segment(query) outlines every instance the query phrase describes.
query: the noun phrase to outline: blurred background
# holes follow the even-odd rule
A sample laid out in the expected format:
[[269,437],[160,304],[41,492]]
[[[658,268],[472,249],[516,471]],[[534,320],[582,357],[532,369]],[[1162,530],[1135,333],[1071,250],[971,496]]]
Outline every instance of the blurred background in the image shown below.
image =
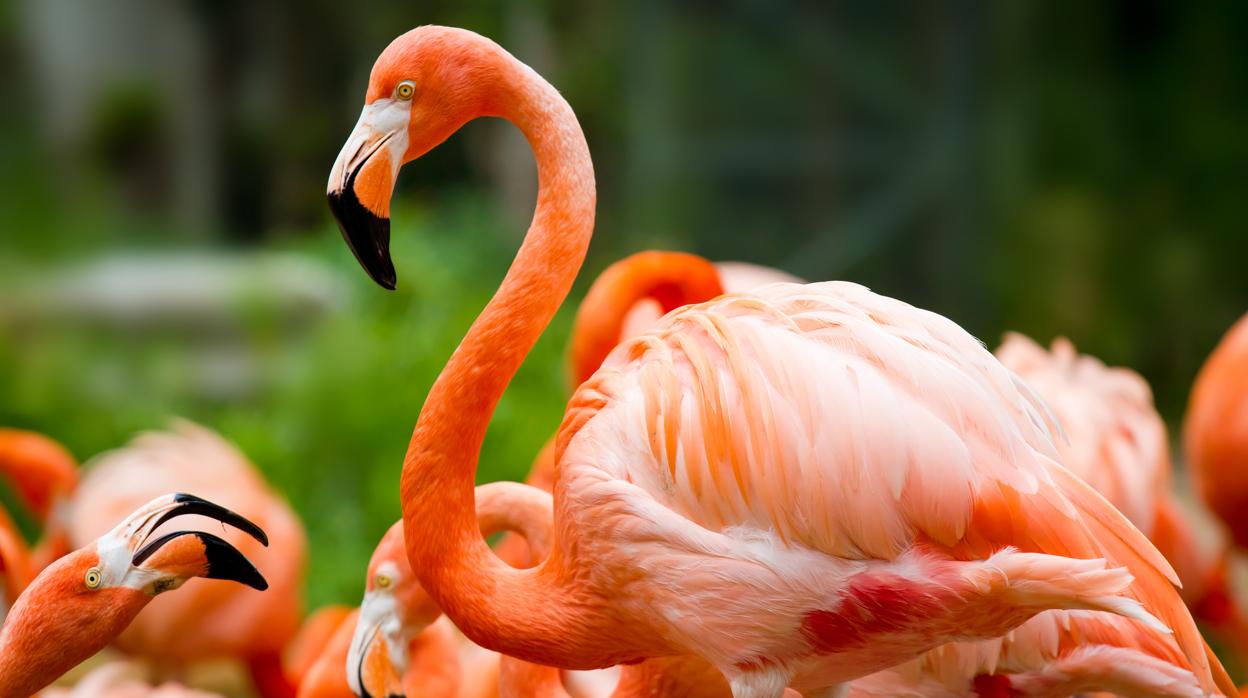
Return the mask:
[[1008,328],[1046,342],[1060,333],[1087,352],[1144,373],[1172,427],[1180,421],[1194,372],[1223,331],[1248,308],[1248,243],[1243,222],[1248,186],[1248,5],[1241,2],[863,2],[481,0],[477,1],[3,0],[0,17],[0,424],[48,432],[85,460],[179,414],[220,431],[250,456],[305,519],[312,545],[308,605],[359,600],[368,554],[398,513],[397,478],[408,436],[428,386],[507,268],[532,209],[536,171],[524,140],[506,123],[477,122],[402,174],[393,217],[400,290],[387,294],[370,283],[340,239],[323,200],[328,169],[357,117],[373,59],[395,35],[424,22],[458,25],[490,35],[557,85],[578,112],[594,155],[599,189],[598,232],[574,296],[516,379],[498,411],[482,460],[481,479],[520,478],[559,419],[567,393],[563,354],[572,312],[591,279],[609,262],[644,248],[667,248],[775,266],[813,280],[848,279],[947,315],[994,347]]

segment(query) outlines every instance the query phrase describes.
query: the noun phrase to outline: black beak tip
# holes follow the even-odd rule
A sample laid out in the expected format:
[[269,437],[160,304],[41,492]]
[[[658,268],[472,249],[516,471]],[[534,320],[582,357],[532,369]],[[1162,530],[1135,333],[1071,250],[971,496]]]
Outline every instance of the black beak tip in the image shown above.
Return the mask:
[[377,216],[360,202],[354,190],[355,175],[351,174],[342,190],[330,192],[328,196],[329,206],[338,224],[343,237],[360,264],[374,282],[388,290],[395,290],[397,277],[389,251],[390,221],[388,217]]
[[203,542],[208,566],[206,578],[233,581],[263,592],[269,588],[268,582],[254,565],[236,549],[224,540],[211,534],[200,532],[193,533]]

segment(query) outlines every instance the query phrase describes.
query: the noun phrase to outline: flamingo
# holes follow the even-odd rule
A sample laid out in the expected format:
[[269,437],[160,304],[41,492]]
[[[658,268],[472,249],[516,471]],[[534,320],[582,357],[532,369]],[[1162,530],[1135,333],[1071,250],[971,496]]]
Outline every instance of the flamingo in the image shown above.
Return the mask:
[[[62,445],[43,435],[29,431],[0,427],[0,475],[11,484],[25,507],[44,525],[44,534],[38,547],[29,553],[29,563],[35,573],[72,549],[65,528],[64,511],[66,503],[78,484],[77,461]],[[0,508],[0,525],[16,530],[4,512]]]
[[[779,270],[741,262],[712,262],[697,255],[680,252],[650,250],[637,253],[614,262],[596,278],[578,309],[572,330],[569,349],[570,384],[577,386],[589,379],[612,349],[622,341],[638,335],[656,324],[665,313],[683,306],[708,301],[726,292],[749,291],[768,284],[780,282],[801,283],[801,279]],[[525,482],[550,492],[554,484],[554,440],[553,436],[538,453]],[[513,566],[520,567],[527,553],[522,538],[510,534],[495,548],[499,556]]]
[[1198,493],[1211,510],[1225,523],[1235,544],[1241,548],[1248,548],[1248,315],[1244,315],[1224,336],[1198,373],[1189,401],[1183,432],[1186,455]]
[[1133,698],[1194,698],[1205,695],[1171,637],[1127,619],[1103,613],[1049,611],[1034,618],[1003,638],[973,643],[952,643],[927,653],[920,658],[853,682],[847,694],[851,698],[955,698],[968,695],[1020,698],[1060,698],[1100,691]]
[[77,545],[93,539],[106,530],[109,523],[161,491],[183,490],[200,492],[261,524],[275,543],[266,548],[245,537],[227,533],[226,538],[264,570],[272,586],[263,596],[249,589],[194,583],[180,594],[158,598],[116,639],[119,649],[152,660],[163,673],[176,673],[191,663],[205,659],[238,658],[245,660],[257,689],[264,698],[293,697],[295,688],[287,681],[281,666],[281,653],[298,631],[301,612],[301,588],[306,555],[306,538],[301,524],[286,502],[271,491],[254,466],[240,452],[214,432],[184,420],[175,420],[171,431],[141,434],[128,446],[97,456],[85,471],[68,512],[70,537]]
[[176,589],[193,577],[234,581],[259,591],[269,586],[262,575],[240,551],[219,537],[201,531],[179,531],[159,536],[152,535],[163,523],[177,517],[195,514],[232,526],[264,545],[268,538],[258,526],[224,507],[186,493],[160,496],[141,507],[101,537],[47,566],[16,600],[0,632],[0,695],[14,698],[32,695],[113,641],[157,595]]
[[92,670],[70,688],[50,688],[40,693],[41,698],[224,698],[218,694],[191,689],[176,683],[167,683],[152,687],[146,680],[142,668],[136,661],[111,661]]
[[[457,643],[448,620],[440,622],[442,611],[422,586],[412,569],[406,551],[403,526],[400,520],[387,531],[370,560],[366,590],[347,661],[347,677],[356,696],[382,696],[400,694],[425,696],[458,695],[460,681]],[[519,532],[537,550],[546,550],[550,533],[551,499],[549,494],[533,487],[511,482],[495,482],[476,487],[475,494],[480,535],[488,536],[504,530]]]
[[[1199,547],[1184,523],[1170,489],[1170,458],[1165,427],[1143,378],[1128,369],[1107,367],[1094,357],[1079,354],[1069,339],[1055,339],[1049,351],[1025,336],[1010,333],[996,352],[997,358],[1039,394],[1065,429],[1065,438],[1057,442],[1062,462],[1106,497],[1156,543],[1178,569],[1180,577],[1192,587],[1210,589],[1209,569],[1196,564],[1188,549]],[[1020,696],[1064,696],[1083,691],[1100,690],[1135,696],[1202,696],[1194,675],[1170,637],[1134,621],[1104,614],[1068,614],[1053,610],[1036,616],[1002,639],[942,646],[913,661],[855,682],[851,695],[962,695],[974,689],[995,687]]]
[[[318,609],[305,620],[294,639],[282,651],[282,669],[288,683],[292,686],[301,688],[312,670],[342,628],[349,624],[353,629],[358,609],[342,605],[330,605]],[[343,683],[345,689],[345,673],[340,672]],[[345,648],[342,655],[345,664]],[[347,631],[348,638],[351,631]]]
[[309,656],[306,670],[291,679],[297,687],[297,698],[356,698],[347,680],[347,659],[359,614],[359,608],[351,609],[332,627],[332,631],[317,648],[318,652]]
[[681,653],[701,657],[725,675],[736,698],[775,698],[789,685],[811,696],[840,690],[842,683],[910,659],[948,641],[1000,636],[1045,609],[1102,609],[1172,630],[1205,691],[1234,689],[1173,588],[1174,572],[1149,541],[1102,497],[1060,465],[1043,407],[980,343],[951,321],[849,283],[776,284],[750,294],[729,295],[668,315],[658,327],[617,347],[573,396],[556,442],[555,537],[550,554],[537,567],[517,571],[494,556],[478,531],[473,493],[477,457],[492,412],[511,378],[566,296],[592,236],[595,193],[588,147],[571,108],[551,85],[496,44],[466,30],[425,26],[402,35],[383,51],[373,69],[361,117],[330,173],[327,194],[346,241],[375,282],[392,289],[397,279],[389,253],[389,201],[399,166],[424,154],[474,117],[499,116],[516,123],[534,149],[540,190],[533,224],[500,287],[454,353],[425,400],[404,464],[401,489],[407,555],[423,587],[471,641],[529,662],[586,670]]
[[1182,595],[1195,614],[1241,644],[1248,638],[1244,615],[1228,585],[1229,551],[1225,545],[1202,545],[1200,540],[1212,534],[1197,534],[1173,491],[1169,441],[1164,422],[1155,408],[1149,386],[1140,375],[1128,369],[1108,367],[1094,357],[1079,354],[1070,340],[1056,338],[1048,352],[1028,337],[1010,333],[996,352],[999,359],[1037,391],[1054,412],[1068,437],[1057,442],[1065,465],[1095,488],[1130,519],[1153,542],[1174,567],[1183,583]]

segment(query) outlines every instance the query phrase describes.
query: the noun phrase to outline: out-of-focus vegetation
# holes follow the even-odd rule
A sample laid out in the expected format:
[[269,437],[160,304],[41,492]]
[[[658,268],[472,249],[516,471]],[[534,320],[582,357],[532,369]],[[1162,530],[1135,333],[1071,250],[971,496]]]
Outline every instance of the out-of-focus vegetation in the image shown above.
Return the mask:
[[[239,444],[303,514],[313,542],[310,604],[357,599],[368,553],[398,512],[397,477],[407,439],[427,387],[506,269],[533,202],[534,167],[523,141],[502,123],[477,123],[404,172],[396,198],[394,244],[401,290],[389,295],[368,284],[330,222],[322,197],[328,168],[358,113],[371,61],[394,35],[421,23],[455,24],[490,35],[559,85],[582,119],[595,158],[600,202],[596,240],[573,302],[602,266],[630,251],[659,246],[777,266],[811,279],[848,278],[952,317],[992,345],[1007,328],[1041,339],[1068,334],[1081,349],[1143,372],[1171,422],[1180,418],[1190,380],[1221,332],[1248,307],[1247,245],[1240,208],[1248,197],[1248,7],[1241,3],[864,3],[472,1],[409,3],[17,0],[0,8],[0,405],[0,423],[45,430],[85,459],[177,414],[202,422]],[[571,304],[537,348],[501,406],[482,458],[481,479],[518,478],[558,421],[566,393],[562,358]],[[173,290],[211,288],[195,304]]]

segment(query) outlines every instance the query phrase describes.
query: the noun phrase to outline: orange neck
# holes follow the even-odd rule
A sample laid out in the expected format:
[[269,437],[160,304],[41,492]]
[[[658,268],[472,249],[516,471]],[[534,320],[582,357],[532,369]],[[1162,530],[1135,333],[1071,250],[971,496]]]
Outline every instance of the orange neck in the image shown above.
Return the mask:
[[33,578],[35,572],[31,565],[30,554],[20,533],[1,507],[0,510],[0,627],[2,625],[9,606],[13,603]]
[[76,461],[70,453],[55,441],[33,432],[11,429],[0,429],[0,475],[10,482],[26,507],[42,521],[46,521],[58,497],[66,496],[76,487],[77,481]]
[[610,351],[623,339],[622,332],[628,311],[645,298],[659,302],[664,314],[684,305],[706,301],[723,294],[723,289],[718,271],[710,261],[696,255],[675,252],[647,251],[630,256],[611,265],[595,281],[578,310],[572,333],[570,359],[573,384],[579,385],[589,378],[600,366]]
[[492,112],[515,123],[527,138],[537,159],[539,182],[537,209],[527,236],[498,291],[475,321],[431,389],[415,429],[404,464],[401,489],[406,545],[409,559],[423,586],[469,638],[489,648],[553,664],[577,654],[578,639],[594,621],[591,605],[578,601],[574,590],[554,564],[523,570],[512,569],[495,556],[480,535],[474,500],[474,482],[479,452],[492,414],[507,385],[566,296],[585,255],[593,229],[595,198],[594,177],[587,145],[570,106],[546,81],[501,50],[497,59],[497,74],[503,87]]

